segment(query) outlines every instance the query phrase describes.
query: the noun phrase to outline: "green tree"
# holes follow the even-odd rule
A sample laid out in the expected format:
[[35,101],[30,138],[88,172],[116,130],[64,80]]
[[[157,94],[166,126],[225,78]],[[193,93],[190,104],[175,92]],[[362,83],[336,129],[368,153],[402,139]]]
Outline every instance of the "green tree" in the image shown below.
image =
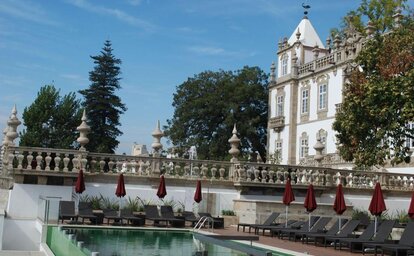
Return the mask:
[[90,141],[86,146],[87,150],[94,152],[109,153],[113,153],[119,143],[116,138],[123,133],[117,128],[121,125],[119,121],[120,116],[126,109],[120,98],[114,93],[121,88],[119,81],[122,79],[118,76],[121,74],[120,68],[121,60],[116,58],[112,53],[111,41],[107,40],[100,54],[96,56],[91,56],[95,65],[94,69],[89,74],[89,79],[91,83],[88,89],[79,91],[84,97],[83,105],[86,109],[91,131],[89,136]]
[[349,77],[350,82],[344,86],[344,98],[341,111],[337,113],[333,128],[338,132],[337,137],[340,143],[339,150],[342,157],[347,160],[354,160],[356,165],[368,167],[376,164],[383,165],[388,159],[393,164],[409,160],[409,148],[406,144],[407,139],[414,139],[414,130],[408,124],[414,122],[414,24],[412,18],[407,18],[401,25],[390,33],[370,39],[354,61],[362,68],[362,72],[355,70]]
[[178,86],[173,98],[174,115],[172,119],[166,121],[168,126],[164,127],[166,136],[183,152],[187,151],[192,145],[196,146],[199,159],[223,159],[229,156],[228,151],[230,147],[228,140],[231,136],[234,124],[237,124],[238,135],[241,140],[241,152],[258,151],[262,158],[265,159],[266,153],[266,145],[268,105],[268,85],[267,76],[259,67],[246,67],[234,72],[221,70],[217,72],[206,71],[196,75]]
[[56,148],[74,148],[77,146],[76,139],[78,135],[76,128],[81,122],[80,101],[76,99],[75,93],[70,93],[62,97],[58,94],[61,92],[52,85],[44,85],[37,94],[37,97],[32,104],[24,109],[23,114],[23,124],[27,128],[20,133],[20,145],[25,146]]

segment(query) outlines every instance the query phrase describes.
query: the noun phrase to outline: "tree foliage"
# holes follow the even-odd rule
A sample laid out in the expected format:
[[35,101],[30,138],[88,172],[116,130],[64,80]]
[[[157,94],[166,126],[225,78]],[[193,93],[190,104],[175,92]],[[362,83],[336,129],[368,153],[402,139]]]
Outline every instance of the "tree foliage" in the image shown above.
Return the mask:
[[245,67],[235,72],[221,70],[217,72],[206,71],[196,75],[178,86],[173,98],[174,115],[172,119],[166,122],[165,133],[172,143],[183,152],[187,151],[191,146],[195,145],[200,159],[223,159],[229,156],[228,151],[230,147],[228,140],[232,135],[233,124],[237,124],[238,135],[241,140],[241,152],[258,151],[262,158],[265,159],[266,153],[266,141],[268,101],[268,85],[267,76],[259,67]]
[[32,104],[24,109],[23,114],[23,124],[27,128],[20,133],[20,145],[25,146],[57,148],[74,148],[77,146],[76,139],[78,135],[76,128],[81,122],[80,101],[76,99],[75,93],[70,93],[62,97],[58,94],[61,92],[52,85],[44,85],[39,91],[36,98]]
[[118,76],[121,74],[120,68],[121,60],[116,58],[112,53],[111,41],[107,40],[100,54],[96,56],[91,56],[95,65],[94,69],[89,72],[89,79],[91,83],[88,89],[79,91],[84,97],[84,105],[86,109],[88,118],[88,124],[92,128],[89,136],[90,140],[86,146],[87,150],[94,152],[109,153],[113,153],[119,143],[116,137],[123,134],[118,128],[120,125],[119,119],[120,115],[127,109],[119,97],[115,95],[115,91],[121,88],[119,81],[122,79]]
[[336,120],[333,126],[338,133],[337,137],[340,144],[339,148],[341,156],[346,160],[354,160],[357,166],[363,166],[382,165],[387,159],[394,163],[399,163],[409,159],[409,149],[406,144],[407,138],[414,139],[414,130],[406,124],[414,122],[414,24],[411,18],[407,18],[399,27],[384,35],[378,35],[369,40],[355,61],[364,71],[354,71],[349,77],[350,82],[344,86],[344,98],[341,111],[337,113]]

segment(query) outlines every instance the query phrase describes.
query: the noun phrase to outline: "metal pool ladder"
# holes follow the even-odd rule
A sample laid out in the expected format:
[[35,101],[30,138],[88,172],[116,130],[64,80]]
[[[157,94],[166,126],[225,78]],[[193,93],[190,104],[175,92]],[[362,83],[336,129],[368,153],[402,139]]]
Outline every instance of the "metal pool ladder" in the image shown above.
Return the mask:
[[206,216],[202,216],[204,217],[201,217],[194,227],[193,230],[193,231],[198,230],[200,230],[204,225],[207,220],[208,222],[209,227],[211,227],[211,230],[214,231],[214,221],[212,217]]

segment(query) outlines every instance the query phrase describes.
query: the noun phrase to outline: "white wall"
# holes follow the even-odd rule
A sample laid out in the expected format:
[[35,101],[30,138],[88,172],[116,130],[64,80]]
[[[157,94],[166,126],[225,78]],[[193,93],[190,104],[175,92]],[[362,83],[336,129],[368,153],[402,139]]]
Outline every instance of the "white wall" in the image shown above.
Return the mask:
[[[4,228],[3,239],[2,241],[3,245],[2,250],[8,250],[31,251],[38,251],[41,240],[41,235],[40,231],[36,228],[36,221],[32,220],[19,220],[6,218],[4,222]],[[21,210],[24,211],[24,208]]]

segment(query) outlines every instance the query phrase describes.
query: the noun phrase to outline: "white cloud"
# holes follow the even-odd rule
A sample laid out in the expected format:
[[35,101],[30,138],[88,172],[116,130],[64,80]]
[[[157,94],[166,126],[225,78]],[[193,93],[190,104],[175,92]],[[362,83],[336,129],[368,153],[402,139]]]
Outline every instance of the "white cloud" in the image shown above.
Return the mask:
[[142,0],[127,0],[127,3],[131,4],[129,5],[137,6],[141,4]]
[[219,47],[203,46],[193,46],[188,48],[188,52],[189,51],[193,53],[201,55],[216,56],[222,56],[236,58],[245,58],[252,57],[256,55],[256,52],[247,52],[242,50],[238,51],[230,51]]
[[189,51],[199,54],[208,55],[223,55],[227,52],[222,48],[213,47],[205,46],[192,46],[194,47],[189,47]]
[[108,8],[103,6],[95,5],[94,5],[90,3],[86,0],[69,0],[68,3],[87,11],[103,15],[114,17],[121,21],[136,27],[138,27],[148,31],[151,31],[155,29],[155,25],[151,24],[151,23],[128,14],[125,12],[121,10],[114,8]]
[[12,17],[26,20],[37,23],[55,26],[59,25],[59,23],[53,20],[48,17],[48,13],[38,5],[34,3],[27,1],[22,1],[2,0],[0,3],[0,12]]

